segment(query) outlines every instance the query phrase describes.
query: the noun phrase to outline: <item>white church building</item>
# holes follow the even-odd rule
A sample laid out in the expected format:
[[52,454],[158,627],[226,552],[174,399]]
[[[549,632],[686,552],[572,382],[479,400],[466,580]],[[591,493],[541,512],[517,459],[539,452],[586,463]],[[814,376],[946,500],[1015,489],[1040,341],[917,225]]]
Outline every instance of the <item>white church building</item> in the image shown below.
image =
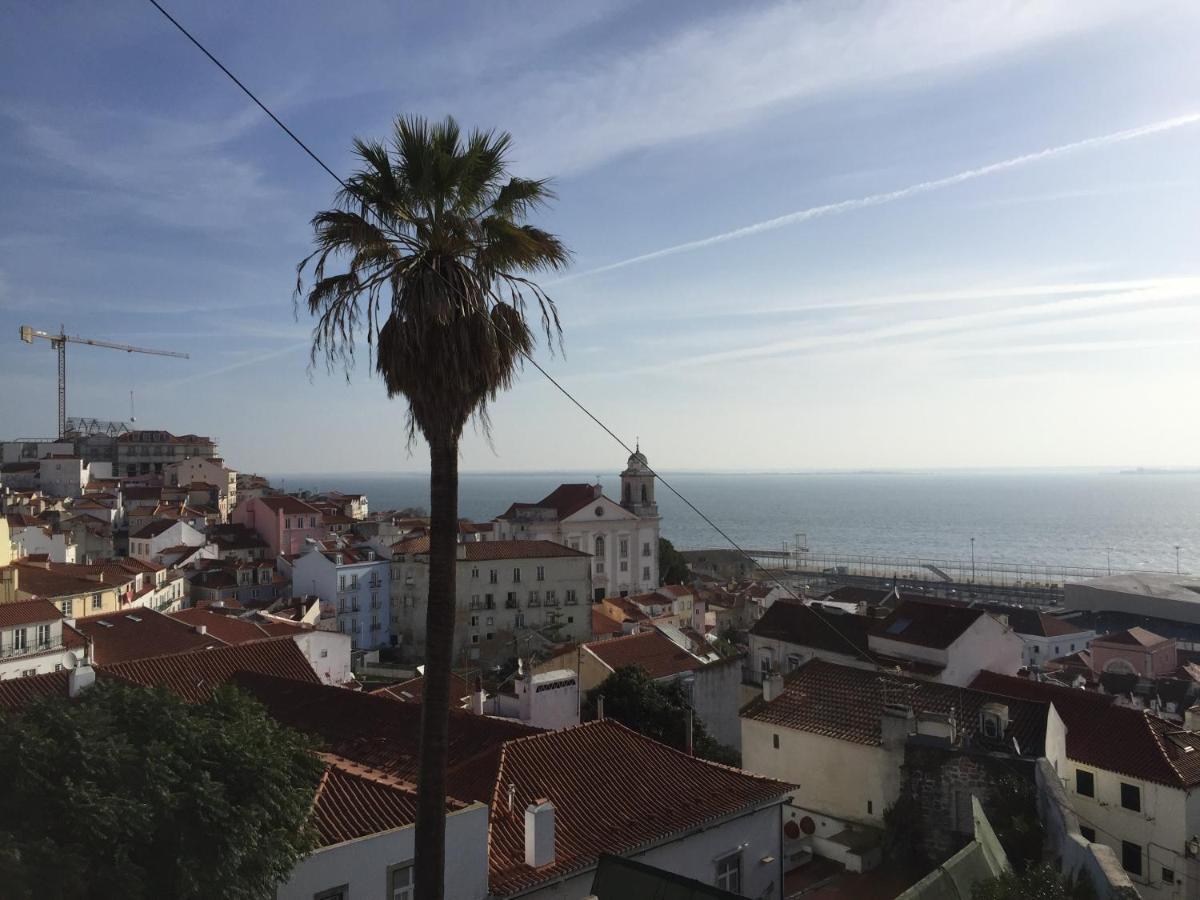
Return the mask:
[[654,495],[655,477],[639,448],[629,457],[626,469],[621,474],[621,502],[616,502],[604,495],[599,484],[573,483],[561,485],[538,503],[515,503],[496,520],[496,540],[550,540],[592,555],[592,582],[594,599],[648,592],[659,587],[658,545],[660,521]]

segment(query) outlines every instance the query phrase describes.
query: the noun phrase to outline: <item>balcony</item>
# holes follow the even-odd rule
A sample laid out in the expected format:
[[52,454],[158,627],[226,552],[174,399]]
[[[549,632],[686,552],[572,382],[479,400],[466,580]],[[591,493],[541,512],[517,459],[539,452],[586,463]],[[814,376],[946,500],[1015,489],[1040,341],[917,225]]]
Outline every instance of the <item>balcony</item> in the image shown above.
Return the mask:
[[519,609],[519,603],[517,599],[513,598],[510,598],[505,601],[505,609]]
[[57,641],[31,642],[22,647],[18,648],[7,646],[0,649],[0,659],[8,659],[34,655],[56,650],[64,650],[65,646],[61,639]]

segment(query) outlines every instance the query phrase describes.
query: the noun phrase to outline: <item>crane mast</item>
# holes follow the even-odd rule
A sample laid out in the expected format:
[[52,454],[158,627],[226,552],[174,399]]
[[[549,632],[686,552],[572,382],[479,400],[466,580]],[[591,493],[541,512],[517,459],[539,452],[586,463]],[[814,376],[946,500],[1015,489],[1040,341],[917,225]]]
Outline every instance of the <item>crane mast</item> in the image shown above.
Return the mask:
[[66,347],[68,343],[74,343],[128,352],[188,359],[188,353],[151,349],[65,334],[65,327],[61,325],[58,334],[34,329],[30,326],[22,325],[20,329],[21,340],[26,343],[33,344],[36,338],[46,340],[57,353],[58,383],[58,437],[65,437],[67,430],[66,401]]

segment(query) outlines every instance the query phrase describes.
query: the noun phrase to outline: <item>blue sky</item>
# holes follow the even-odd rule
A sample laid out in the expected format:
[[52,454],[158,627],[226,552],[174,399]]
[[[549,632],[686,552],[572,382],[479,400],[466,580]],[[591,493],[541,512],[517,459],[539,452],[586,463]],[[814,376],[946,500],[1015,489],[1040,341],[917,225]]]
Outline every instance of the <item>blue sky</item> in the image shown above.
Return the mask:
[[[452,114],[465,124],[512,130],[516,173],[554,178],[559,200],[542,218],[576,253],[571,272],[546,284],[563,312],[567,353],[545,363],[578,397],[664,469],[792,470],[879,467],[1196,465],[1200,420],[1193,412],[1200,375],[1200,175],[1200,69],[1195,64],[1200,8],[1188,3],[1026,2],[587,3],[175,3],[168,6],[339,172],[351,171],[351,136],[385,137],[395,113]],[[332,182],[145,2],[9,4],[0,40],[0,431],[11,438],[54,431],[53,353],[18,342],[19,323],[191,353],[187,362],[76,347],[69,355],[69,414],[126,419],[133,389],[139,425],[213,434],[234,467],[270,472],[424,470],[427,454],[404,448],[403,410],[363,368],[351,379],[306,371],[308,322],[292,318],[293,267],[309,248],[308,218],[332,199]],[[532,370],[494,409],[493,441],[468,433],[462,464],[466,470],[614,469],[624,454]]]

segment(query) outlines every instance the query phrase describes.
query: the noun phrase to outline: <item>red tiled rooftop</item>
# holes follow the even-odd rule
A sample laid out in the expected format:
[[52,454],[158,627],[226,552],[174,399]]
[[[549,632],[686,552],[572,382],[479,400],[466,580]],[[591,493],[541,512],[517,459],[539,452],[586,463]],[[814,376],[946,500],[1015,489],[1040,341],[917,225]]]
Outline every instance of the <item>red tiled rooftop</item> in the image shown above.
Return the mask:
[[[327,765],[314,800],[312,822],[319,835],[318,846],[325,847],[415,824],[416,788],[414,784],[391,777],[384,773],[331,754],[320,754]],[[448,813],[464,808],[461,802],[447,798],[446,809]]]
[[9,627],[48,622],[64,618],[63,614],[56,605],[47,600],[36,599],[4,603],[0,603],[0,627]]
[[1169,640],[1140,627],[1134,627],[1126,630],[1095,637],[1093,643],[1100,642],[1111,644],[1145,647],[1152,647]]
[[[233,680],[260,700],[272,716],[284,724],[318,737],[330,752],[404,780],[414,781],[417,773],[421,706],[414,703],[400,703],[385,697],[312,683],[303,683],[266,674],[241,673]],[[505,741],[541,732],[519,723],[451,709],[449,723],[447,793],[460,800],[491,801],[501,748]]]
[[139,607],[116,612],[76,619],[76,628],[92,641],[95,665],[106,665],[196,650],[207,647],[220,646],[224,643],[214,636],[201,636],[187,625],[152,609]]
[[592,611],[592,634],[595,638],[601,635],[623,634],[623,628],[622,623],[593,608]]
[[[1175,787],[1189,788],[1200,785],[1200,734],[1191,734],[1144,711],[1116,705],[1113,696],[983,671],[973,681],[971,687],[999,695],[1052,702],[1067,728],[1066,751],[1069,758],[1089,766]],[[1181,742],[1196,748],[1190,753],[1166,736],[1173,732],[1182,736]]]
[[948,647],[986,613],[981,609],[930,603],[923,601],[910,600],[901,603],[888,618],[878,624],[873,631],[874,636],[883,639],[941,649]]
[[[420,704],[423,698],[424,676],[419,675],[411,679],[371,691],[370,694],[402,702]],[[456,701],[461,701],[469,698],[471,690],[466,680],[461,676],[455,673],[450,674],[450,694],[452,706],[456,705]]]
[[585,649],[593,654],[614,671],[625,666],[635,666],[642,669],[650,678],[661,678],[701,668],[703,663],[656,630],[602,641],[595,641],[583,645]]
[[297,498],[284,495],[268,495],[258,498],[259,501],[273,511],[287,515],[309,515],[322,516],[321,510]]
[[64,670],[38,675],[0,680],[0,709],[17,710],[45,696],[56,695],[66,696],[68,691],[69,671]]
[[[491,891],[503,897],[595,866],[599,853],[621,853],[691,830],[728,815],[772,803],[788,793],[793,786],[692,757],[651,740],[609,719],[507,742],[504,747],[492,797],[489,836],[489,877]],[[543,797],[555,804],[555,861],[550,865],[535,869],[524,863],[524,810]],[[511,813],[508,806],[509,784],[516,787]],[[613,764],[619,765],[620,776],[613,776]]]
[[263,640],[234,646],[217,647],[103,666],[103,670],[109,674],[145,686],[163,685],[191,702],[203,701],[215,687],[231,681],[237,673],[255,673],[274,677],[292,684],[305,684],[320,687],[320,682],[304,654],[293,640],[286,638],[268,638]]
[[[964,738],[970,741],[979,728],[979,710],[982,705],[995,700],[995,691],[973,690],[881,673],[877,671],[839,665],[815,657],[786,677],[782,694],[768,703],[760,696],[741,709],[742,718],[870,746],[879,746],[881,742],[881,718],[886,701],[902,699],[917,714],[956,715]],[[1048,703],[1032,698],[1027,702],[1009,701],[1010,730],[1005,738],[1015,738],[1025,755],[1043,751]]]

